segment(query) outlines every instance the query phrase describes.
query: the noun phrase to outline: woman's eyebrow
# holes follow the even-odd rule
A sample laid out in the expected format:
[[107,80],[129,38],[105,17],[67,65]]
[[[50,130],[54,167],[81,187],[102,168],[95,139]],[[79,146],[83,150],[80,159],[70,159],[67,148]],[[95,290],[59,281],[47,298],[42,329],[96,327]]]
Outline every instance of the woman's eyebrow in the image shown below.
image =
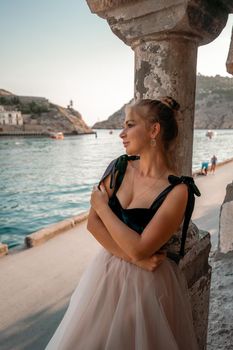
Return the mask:
[[126,125],[130,122],[134,122],[134,119],[130,119],[124,122],[125,126]]

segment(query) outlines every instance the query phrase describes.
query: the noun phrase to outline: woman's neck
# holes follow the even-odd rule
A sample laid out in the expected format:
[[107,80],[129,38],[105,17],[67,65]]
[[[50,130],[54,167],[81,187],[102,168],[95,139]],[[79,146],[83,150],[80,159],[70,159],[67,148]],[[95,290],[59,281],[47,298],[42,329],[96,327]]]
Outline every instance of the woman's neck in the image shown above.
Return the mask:
[[158,152],[148,152],[140,154],[140,159],[139,163],[138,170],[141,176],[145,176],[150,177],[157,178],[164,174],[165,176],[170,170],[167,163],[167,162],[165,158],[161,153],[157,151]]

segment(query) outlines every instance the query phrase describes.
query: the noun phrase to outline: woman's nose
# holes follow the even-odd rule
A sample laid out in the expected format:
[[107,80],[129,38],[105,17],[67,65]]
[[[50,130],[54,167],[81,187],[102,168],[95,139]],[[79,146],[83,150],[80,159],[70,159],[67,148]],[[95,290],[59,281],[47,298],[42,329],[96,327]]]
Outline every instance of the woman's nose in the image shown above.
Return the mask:
[[126,135],[125,129],[124,129],[120,132],[119,136],[122,138],[124,138]]

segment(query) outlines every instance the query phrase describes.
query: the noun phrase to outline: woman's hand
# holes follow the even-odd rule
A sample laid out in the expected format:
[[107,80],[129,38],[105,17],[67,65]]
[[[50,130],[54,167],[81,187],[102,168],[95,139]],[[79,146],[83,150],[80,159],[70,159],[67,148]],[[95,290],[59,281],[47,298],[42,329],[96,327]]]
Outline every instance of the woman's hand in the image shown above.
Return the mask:
[[104,186],[101,183],[100,188],[100,189],[96,186],[94,186],[92,192],[90,202],[92,207],[96,212],[98,215],[102,209],[107,205],[108,205],[108,201],[109,199],[107,191],[106,191]]
[[161,253],[157,253],[153,254],[150,258],[145,258],[147,259],[140,260],[134,263],[137,266],[148,271],[154,272],[153,271],[157,268],[158,268],[165,259],[166,257],[166,253],[162,252]]

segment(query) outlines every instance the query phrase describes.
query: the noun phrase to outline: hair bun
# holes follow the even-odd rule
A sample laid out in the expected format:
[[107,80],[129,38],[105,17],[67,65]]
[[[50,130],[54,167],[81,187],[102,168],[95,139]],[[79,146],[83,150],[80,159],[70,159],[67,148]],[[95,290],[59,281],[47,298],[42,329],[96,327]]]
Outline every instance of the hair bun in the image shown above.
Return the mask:
[[169,96],[165,96],[160,98],[161,103],[165,104],[168,107],[175,111],[178,111],[180,109],[180,105],[179,104],[176,100]]

